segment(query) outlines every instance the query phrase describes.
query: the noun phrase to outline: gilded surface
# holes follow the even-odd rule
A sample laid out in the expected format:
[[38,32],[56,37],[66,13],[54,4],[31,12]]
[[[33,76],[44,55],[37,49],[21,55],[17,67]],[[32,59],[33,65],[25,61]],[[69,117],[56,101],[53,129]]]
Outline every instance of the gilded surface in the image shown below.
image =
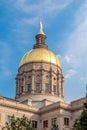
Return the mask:
[[38,49],[34,49],[26,53],[23,57],[20,63],[20,66],[29,62],[39,61],[43,61],[47,62],[52,63],[60,67],[61,67],[60,62],[57,56],[52,52],[46,49],[42,48],[36,48]]

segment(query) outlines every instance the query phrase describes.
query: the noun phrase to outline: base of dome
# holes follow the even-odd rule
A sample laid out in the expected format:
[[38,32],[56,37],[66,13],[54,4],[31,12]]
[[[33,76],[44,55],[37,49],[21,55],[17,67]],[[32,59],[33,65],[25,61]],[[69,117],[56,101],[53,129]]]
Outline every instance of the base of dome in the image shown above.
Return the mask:
[[52,95],[40,94],[32,94],[24,96],[23,96],[17,99],[19,101],[24,104],[36,107],[40,108],[54,103],[57,102],[61,101],[64,102],[64,98]]

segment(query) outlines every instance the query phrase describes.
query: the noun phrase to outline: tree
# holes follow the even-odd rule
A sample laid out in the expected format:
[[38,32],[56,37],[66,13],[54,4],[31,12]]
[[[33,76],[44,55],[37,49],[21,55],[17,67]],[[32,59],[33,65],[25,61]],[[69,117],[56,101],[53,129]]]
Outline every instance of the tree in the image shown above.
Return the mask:
[[87,130],[87,102],[85,103],[84,104],[84,108],[82,113],[81,114],[80,118],[75,121],[73,128],[73,130]]
[[12,117],[11,115],[11,119],[10,117],[9,122],[6,122],[5,126],[1,129],[3,130],[33,130],[31,123],[31,122],[24,114],[23,117],[19,118],[20,117],[16,117],[13,115]]

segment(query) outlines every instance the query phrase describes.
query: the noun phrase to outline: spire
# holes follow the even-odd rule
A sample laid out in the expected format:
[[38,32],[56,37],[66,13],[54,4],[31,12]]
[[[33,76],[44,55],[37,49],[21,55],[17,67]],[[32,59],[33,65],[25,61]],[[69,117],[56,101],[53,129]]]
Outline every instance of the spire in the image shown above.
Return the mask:
[[38,48],[43,48],[48,49],[48,47],[45,42],[46,36],[43,31],[43,26],[41,21],[40,20],[39,27],[39,31],[36,36],[36,45],[35,43],[33,49]]
[[41,30],[43,30],[43,26],[41,20],[40,23],[40,32],[44,32]]
[[43,28],[42,21],[40,21],[39,26],[40,30],[39,30],[38,34],[42,34],[45,35],[43,31]]

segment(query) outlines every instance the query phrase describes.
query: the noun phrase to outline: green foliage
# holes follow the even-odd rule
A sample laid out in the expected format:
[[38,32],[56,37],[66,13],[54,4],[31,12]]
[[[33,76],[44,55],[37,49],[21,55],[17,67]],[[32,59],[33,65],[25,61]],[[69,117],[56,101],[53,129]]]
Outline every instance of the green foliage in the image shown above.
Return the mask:
[[82,113],[81,114],[80,118],[79,119],[75,121],[73,128],[73,130],[87,130],[87,102],[85,103],[84,104],[84,108]]
[[5,127],[2,128],[2,130],[33,130],[32,125],[31,127],[31,122],[24,114],[22,118],[16,117],[14,115],[12,116],[11,117],[9,122],[6,122]]

